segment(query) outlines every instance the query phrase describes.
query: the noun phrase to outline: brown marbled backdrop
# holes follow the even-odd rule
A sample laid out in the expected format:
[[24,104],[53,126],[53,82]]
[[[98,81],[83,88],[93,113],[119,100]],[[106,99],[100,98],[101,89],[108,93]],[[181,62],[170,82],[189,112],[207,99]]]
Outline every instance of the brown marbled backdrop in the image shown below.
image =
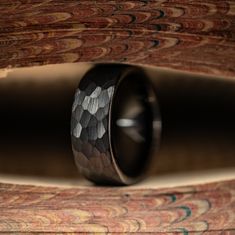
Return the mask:
[[90,234],[97,233],[106,234],[115,233],[122,234],[127,233],[140,234],[179,234],[186,235],[191,234],[232,235],[235,231],[235,180],[202,185],[163,189],[162,190],[151,188],[146,189],[130,188],[106,188],[94,187],[72,188],[41,187],[5,184],[0,184],[0,232],[11,232],[15,234],[28,232],[33,233],[69,233],[73,232]]
[[69,62],[89,61],[94,62],[109,61],[144,64],[171,68],[199,73],[205,73],[214,75],[235,77],[235,0],[206,0],[208,1],[196,0],[189,1],[185,0],[118,0],[114,1],[100,0],[95,1],[87,0],[69,0],[65,1],[57,0],[1,0],[0,5],[0,68],[10,67],[16,67]]

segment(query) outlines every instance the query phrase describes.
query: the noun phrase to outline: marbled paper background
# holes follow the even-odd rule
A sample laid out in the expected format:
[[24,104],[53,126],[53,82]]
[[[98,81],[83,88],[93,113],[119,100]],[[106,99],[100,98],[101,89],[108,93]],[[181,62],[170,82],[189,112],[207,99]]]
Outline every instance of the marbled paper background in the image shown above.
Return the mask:
[[222,76],[235,76],[235,0],[206,0],[208,1],[196,0],[189,1],[183,0],[118,0],[114,1],[100,0],[69,0],[65,1],[57,0],[1,0],[0,5],[0,68],[11,66],[15,67],[67,62],[90,61],[94,62],[109,61],[145,64],[201,73],[207,73]]
[[235,230],[235,180],[217,183],[213,183],[202,185],[163,189],[149,188],[131,188],[133,187],[115,188],[90,187],[64,188],[31,186],[0,184],[0,232],[12,232],[17,234],[21,232],[42,233],[69,233],[73,232],[82,233],[88,233],[101,232],[104,234],[109,233],[131,233],[135,234],[142,233],[167,234],[234,234]]

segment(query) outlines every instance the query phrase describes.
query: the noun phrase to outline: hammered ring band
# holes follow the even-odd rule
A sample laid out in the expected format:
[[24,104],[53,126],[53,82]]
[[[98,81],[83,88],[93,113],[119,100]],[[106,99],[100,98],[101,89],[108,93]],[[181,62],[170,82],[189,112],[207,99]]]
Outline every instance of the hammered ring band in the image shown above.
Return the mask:
[[72,107],[71,130],[72,146],[76,164],[82,174],[87,178],[96,183],[101,184],[127,185],[135,183],[148,173],[152,161],[155,156],[155,151],[159,145],[161,130],[161,121],[158,103],[154,88],[144,71],[140,68],[128,65],[108,64],[99,64],[88,71],[81,80],[75,93],[74,102]]

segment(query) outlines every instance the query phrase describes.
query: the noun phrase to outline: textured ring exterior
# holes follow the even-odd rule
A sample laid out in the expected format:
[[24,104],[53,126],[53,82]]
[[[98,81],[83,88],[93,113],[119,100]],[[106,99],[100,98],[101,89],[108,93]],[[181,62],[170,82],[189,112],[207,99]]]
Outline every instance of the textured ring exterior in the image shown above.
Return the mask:
[[76,164],[82,174],[87,178],[97,183],[108,184],[127,184],[134,183],[137,179],[129,179],[123,174],[115,162],[115,156],[113,156],[111,143],[110,130],[111,126],[110,122],[111,116],[111,107],[116,86],[123,75],[123,71],[129,72],[132,70],[131,66],[123,65],[103,65],[101,64],[88,71],[82,79],[76,91],[72,109],[71,128],[72,146]]
[[110,103],[112,100],[115,85],[120,72],[120,68],[111,67],[106,65],[104,66],[101,65],[90,70],[82,79],[76,92],[72,110],[71,130],[73,151],[75,156],[75,161],[82,174],[83,174],[88,178],[94,180],[98,183],[120,183],[120,179],[113,166],[110,147],[109,134],[109,127]]

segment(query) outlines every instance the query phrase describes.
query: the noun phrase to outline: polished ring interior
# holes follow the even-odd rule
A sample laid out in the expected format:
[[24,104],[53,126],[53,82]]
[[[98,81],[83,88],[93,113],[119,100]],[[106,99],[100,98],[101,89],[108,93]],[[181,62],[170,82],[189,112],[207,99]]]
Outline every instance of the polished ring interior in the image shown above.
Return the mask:
[[143,177],[147,172],[150,165],[151,156],[158,146],[160,141],[161,123],[157,99],[152,85],[145,74],[142,69],[133,66],[109,64],[100,64],[88,71],[82,79],[76,91],[72,111],[71,126],[72,146],[76,164],[83,175],[94,182],[101,184],[111,184],[126,185],[134,183]]

